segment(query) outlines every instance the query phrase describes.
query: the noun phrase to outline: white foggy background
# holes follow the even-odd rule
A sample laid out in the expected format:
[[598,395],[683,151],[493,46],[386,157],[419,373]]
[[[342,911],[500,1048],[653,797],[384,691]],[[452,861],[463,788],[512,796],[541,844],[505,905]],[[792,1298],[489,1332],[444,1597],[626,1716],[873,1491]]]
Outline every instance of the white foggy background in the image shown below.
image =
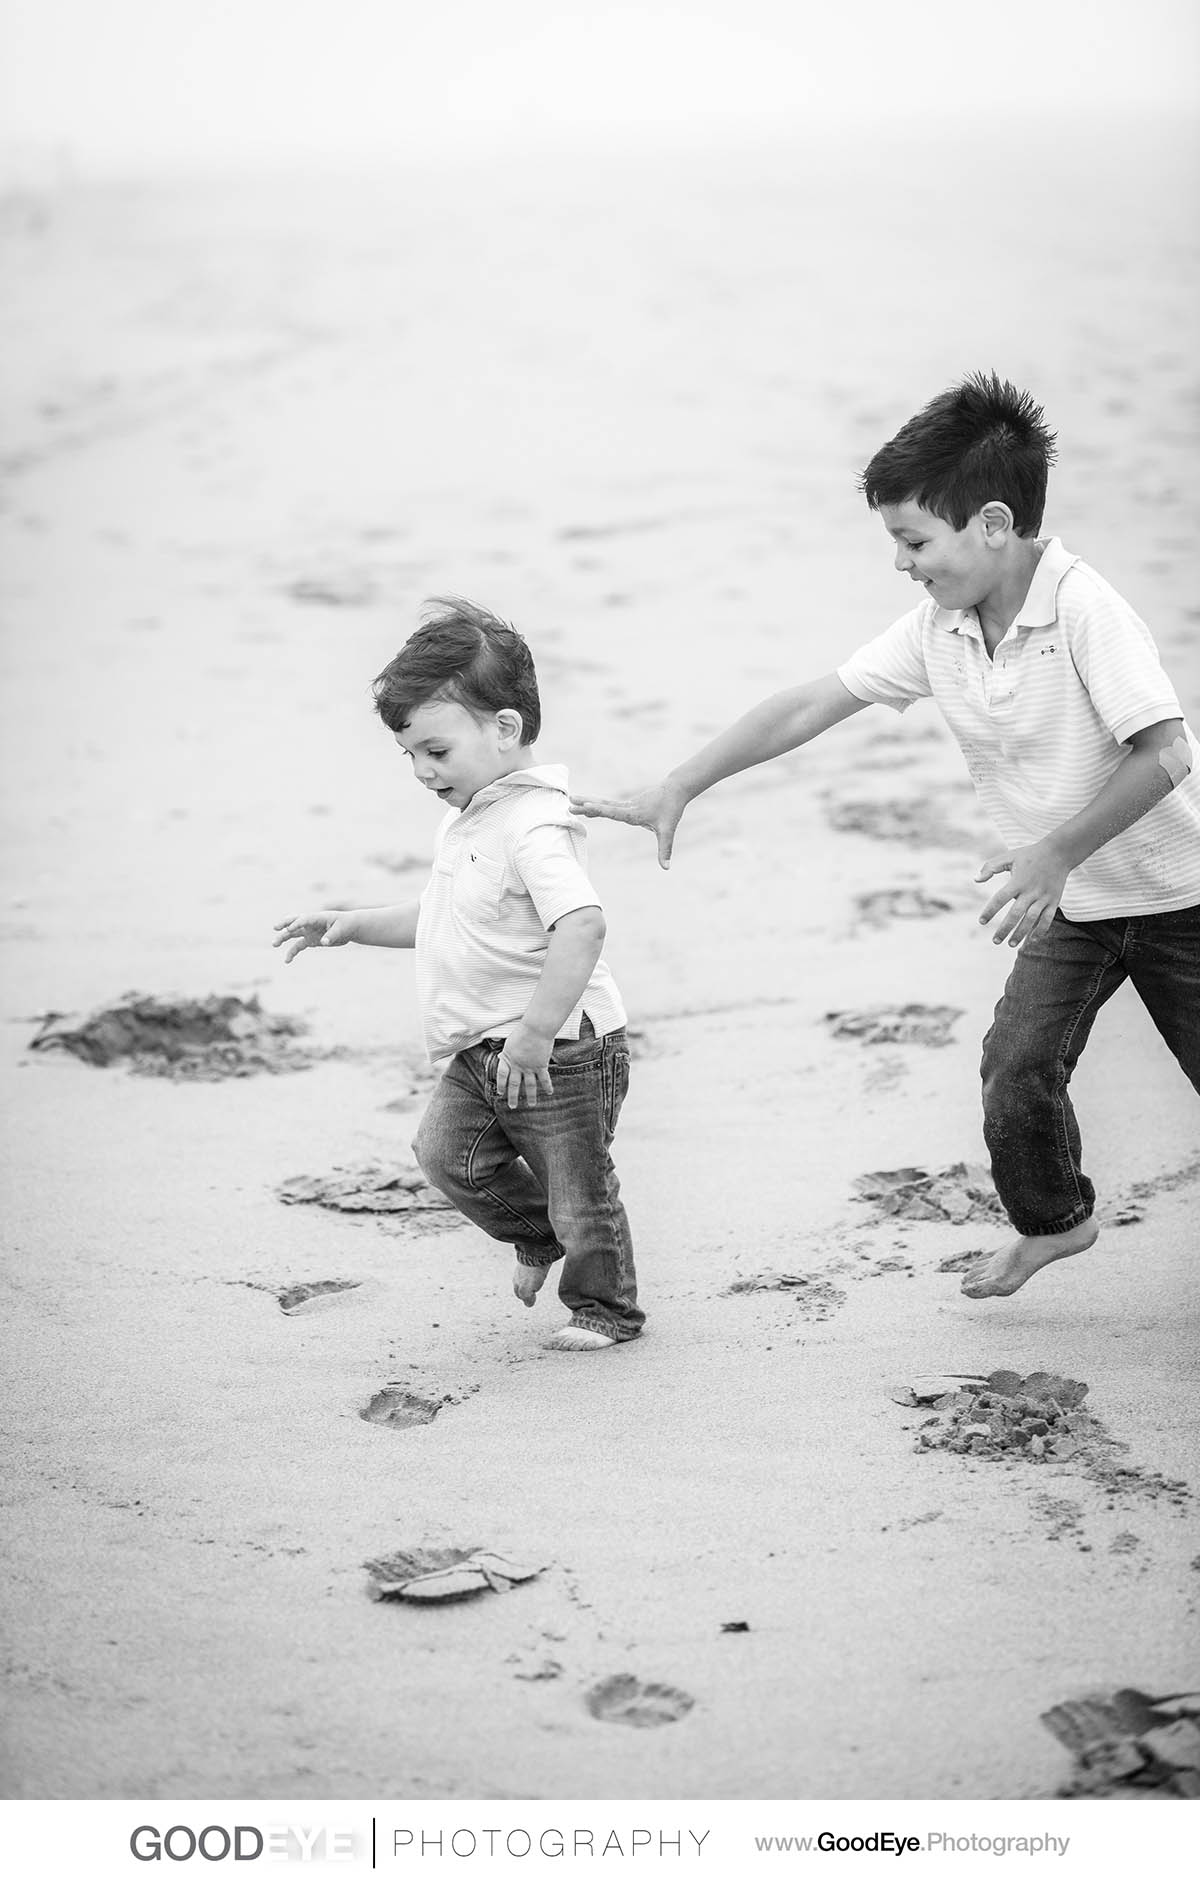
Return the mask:
[[584,0],[437,0],[155,0],[4,0],[1,104],[7,141],[62,148],[89,171],[122,165],[378,155],[644,138],[705,140],[713,136],[894,121],[969,122],[980,138],[1003,136],[1005,124],[1024,111],[1070,117],[1079,110],[1192,111],[1200,56],[1200,16],[1189,0],[1147,0],[1134,10],[1120,0],[1011,0],[995,12],[940,0],[901,5],[875,0],[821,7],[792,0],[641,1],[637,6]]
[[[958,5],[586,4],[285,0],[2,0],[0,400],[3,408],[5,742],[14,894],[49,926],[29,960],[32,1002],[60,1008],[139,980],[212,981],[219,949],[234,979],[259,975],[268,920],[309,897],[382,902],[410,887],[372,859],[426,855],[432,815],[369,714],[368,681],[412,629],[424,596],[467,593],[525,628],[539,663],[547,722],[539,756],[570,758],[575,784],[597,792],[643,782],[760,694],[829,667],[906,607],[908,594],[854,485],[867,457],[923,401],[963,372],[991,366],[1035,389],[1062,441],[1046,526],[1103,569],[1149,619],[1193,715],[1194,561],[1198,9],[1181,1],[1016,0],[990,15]],[[681,946],[662,907],[663,937],[623,971],[633,983]],[[115,954],[71,945],[81,897]],[[844,768],[857,728],[813,765]],[[598,856],[637,838],[596,829]]]

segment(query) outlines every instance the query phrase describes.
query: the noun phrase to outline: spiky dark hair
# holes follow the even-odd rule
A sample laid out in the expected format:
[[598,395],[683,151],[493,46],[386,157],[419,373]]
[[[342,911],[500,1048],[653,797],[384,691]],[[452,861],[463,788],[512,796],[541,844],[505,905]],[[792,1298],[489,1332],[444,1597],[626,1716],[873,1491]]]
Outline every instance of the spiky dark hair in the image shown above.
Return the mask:
[[1043,410],[1030,395],[992,372],[972,374],[931,401],[871,458],[858,484],[871,509],[913,501],[959,530],[991,500],[1003,501],[1011,508],[1018,536],[1036,536],[1044,513],[1048,471],[1056,456],[1055,435],[1045,426]]

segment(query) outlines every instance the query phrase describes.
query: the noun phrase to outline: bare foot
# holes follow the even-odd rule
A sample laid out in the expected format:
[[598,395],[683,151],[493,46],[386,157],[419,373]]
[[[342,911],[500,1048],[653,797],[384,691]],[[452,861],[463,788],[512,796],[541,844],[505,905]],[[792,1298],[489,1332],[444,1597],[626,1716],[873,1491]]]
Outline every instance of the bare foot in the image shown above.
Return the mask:
[[1051,1235],[1021,1236],[1003,1248],[979,1258],[967,1272],[961,1286],[961,1293],[973,1299],[1012,1295],[1043,1267],[1058,1259],[1080,1253],[1093,1245],[1098,1238],[1098,1228],[1092,1218],[1065,1232]]
[[549,1274],[549,1266],[536,1266],[517,1262],[513,1278],[513,1292],[527,1308],[532,1308]]
[[595,1351],[615,1345],[614,1338],[590,1328],[567,1324],[544,1344],[548,1348],[563,1351],[576,1352]]

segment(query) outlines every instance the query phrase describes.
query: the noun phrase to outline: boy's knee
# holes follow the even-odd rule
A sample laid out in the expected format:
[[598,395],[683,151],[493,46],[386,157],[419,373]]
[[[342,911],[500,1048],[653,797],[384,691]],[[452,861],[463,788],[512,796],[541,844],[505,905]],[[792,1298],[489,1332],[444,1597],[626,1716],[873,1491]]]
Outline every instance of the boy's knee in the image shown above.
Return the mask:
[[1017,1052],[984,1056],[982,1068],[982,1092],[985,1123],[1007,1116],[1030,1114],[1049,1090],[1059,1085],[1059,1074],[1052,1058],[1035,1050],[1027,1053]]

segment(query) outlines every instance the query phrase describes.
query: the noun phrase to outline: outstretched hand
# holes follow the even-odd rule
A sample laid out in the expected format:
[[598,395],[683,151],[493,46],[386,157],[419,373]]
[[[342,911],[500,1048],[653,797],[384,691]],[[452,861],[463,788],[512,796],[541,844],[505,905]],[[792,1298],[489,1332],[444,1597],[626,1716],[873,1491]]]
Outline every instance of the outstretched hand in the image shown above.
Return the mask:
[[1011,904],[991,940],[998,945],[1006,941],[1014,948],[1034,937],[1048,935],[1060,902],[1069,871],[1037,844],[983,861],[975,880],[981,883],[1002,872],[1009,872],[1008,880],[992,895],[979,916],[980,925],[990,924],[1007,904]]
[[352,938],[352,925],[349,911],[321,911],[305,916],[289,918],[275,924],[274,948],[286,945],[284,962],[288,963],[304,949],[320,946],[330,947],[346,945]]
[[604,799],[572,796],[570,803],[572,812],[590,818],[603,818],[649,829],[656,834],[659,865],[665,870],[669,868],[675,833],[688,801],[663,781],[624,800]]

